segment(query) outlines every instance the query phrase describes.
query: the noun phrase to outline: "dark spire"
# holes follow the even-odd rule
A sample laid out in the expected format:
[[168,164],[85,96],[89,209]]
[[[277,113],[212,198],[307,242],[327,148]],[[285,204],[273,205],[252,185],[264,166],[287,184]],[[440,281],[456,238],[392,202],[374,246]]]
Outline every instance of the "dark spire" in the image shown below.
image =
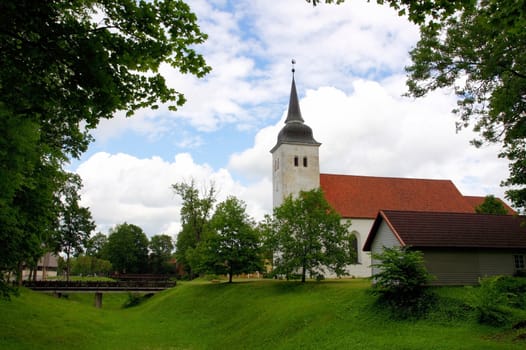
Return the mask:
[[[301,114],[295,83],[294,74],[295,70],[293,65],[292,72],[292,83],[288,113],[284,126],[279,133],[277,139],[277,143],[270,152],[274,152],[282,143],[294,144],[311,145],[319,146],[320,144],[314,139],[312,129],[305,124]],[[292,64],[294,65],[296,61],[292,60]]]
[[294,75],[295,71],[294,65],[295,61],[293,58],[292,63],[293,66],[292,71],[292,83],[290,96],[289,103],[288,114],[285,123],[293,122],[295,121],[304,123],[304,121],[301,115],[301,111],[299,106],[299,102],[297,94]]

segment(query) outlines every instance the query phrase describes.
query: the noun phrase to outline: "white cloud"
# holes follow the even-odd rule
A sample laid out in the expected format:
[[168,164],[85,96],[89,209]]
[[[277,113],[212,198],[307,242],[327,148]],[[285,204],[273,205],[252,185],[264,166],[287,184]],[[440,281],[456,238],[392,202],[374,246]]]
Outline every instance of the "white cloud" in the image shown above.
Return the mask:
[[205,164],[196,164],[189,154],[183,153],[176,156],[173,162],[167,162],[157,157],[141,159],[122,153],[113,155],[101,152],[95,154],[77,168],[77,172],[83,180],[82,204],[90,208],[100,231],[107,232],[109,228],[121,223],[126,222],[140,226],[149,236],[162,233],[174,235],[180,231],[180,217],[181,199],[171,190],[171,185],[180,182],[189,182],[194,180],[198,188],[214,185],[218,189],[217,200],[222,201],[230,194],[246,201],[251,213],[259,219],[267,212],[266,203],[270,203],[270,199],[260,189],[269,181],[264,179],[256,183],[251,187],[247,187],[235,181],[225,169],[214,170]]
[[176,234],[179,230],[180,201],[170,188],[171,184],[192,179],[203,185],[214,181],[219,191],[219,202],[229,195],[235,195],[246,202],[250,214],[259,219],[271,210],[271,149],[283,124],[290,88],[290,58],[297,59],[296,79],[303,117],[320,143],[321,172],[344,174],[452,179],[464,194],[483,195],[490,192],[502,197],[504,192],[497,184],[508,176],[506,162],[497,158],[498,148],[494,146],[476,149],[467,143],[475,135],[466,130],[456,135],[453,115],[449,112],[455,105],[454,97],[438,91],[423,99],[414,100],[400,96],[405,92],[403,67],[409,63],[408,52],[418,38],[417,29],[390,8],[363,1],[348,1],[341,5],[322,5],[315,8],[303,1],[287,1],[274,4],[261,0],[241,0],[235,2],[196,0],[190,4],[198,16],[201,29],[209,34],[208,42],[195,48],[204,55],[213,70],[204,80],[181,74],[166,66],[160,67],[170,86],[186,95],[188,102],[174,114],[163,105],[158,111],[142,110],[129,119],[121,115],[101,123],[94,135],[103,143],[112,144],[122,134],[132,130],[137,137],[136,144],[167,135],[177,134],[166,147],[176,146],[197,152],[208,141],[207,137],[227,125],[234,125],[240,130],[252,130],[255,136],[252,145],[241,145],[234,154],[222,156],[229,162],[224,168],[196,163],[190,153],[175,154],[172,161],[153,156],[147,158],[134,156],[124,147],[119,154],[95,153],[77,168],[84,182],[83,204],[90,206],[100,230],[106,232],[109,227],[125,221],[139,225],[150,235],[161,233]]
[[[499,187],[499,181],[507,176],[506,161],[497,158],[497,145],[478,150],[468,143],[474,134],[466,130],[457,135],[453,116],[450,111],[454,98],[439,91],[417,101],[401,96],[404,91],[402,79],[397,86],[392,81],[385,87],[377,82],[358,79],[353,82],[352,93],[348,95],[333,87],[322,87],[315,90],[308,90],[306,96],[300,101],[303,118],[313,130],[315,139],[322,143],[320,150],[320,166],[323,173],[379,176],[451,179],[465,195],[484,195],[490,193],[503,197],[503,189]],[[254,145],[249,149],[231,156],[228,169],[249,178],[269,177],[271,162],[268,150],[275,145],[277,133],[283,125],[283,119],[275,125],[262,129],[256,136]]]
[[[452,97],[438,93],[417,101],[400,97],[401,92],[390,86],[386,88],[374,81],[356,80],[353,84],[353,93],[348,95],[332,86],[309,91],[300,102],[303,116],[307,124],[312,127],[316,139],[320,142],[320,164],[322,172],[360,175],[452,179],[465,195],[481,195],[492,193],[502,197],[502,190],[497,183],[507,175],[505,161],[496,158],[496,146],[477,149],[469,145],[470,132],[455,133],[454,121],[449,111]],[[271,211],[271,156],[269,151],[275,144],[277,135],[283,124],[285,110],[280,121],[259,131],[255,137],[253,146],[231,156],[227,169],[214,170],[206,164],[196,164],[189,153],[177,154],[173,162],[167,162],[157,157],[141,159],[125,154],[96,153],[76,170],[83,177],[84,185],[83,205],[90,206],[100,229],[104,231],[114,225],[125,221],[139,225],[150,235],[164,232],[174,235],[179,231],[180,199],[169,189],[173,183],[194,179],[199,186],[214,183],[218,190],[218,202],[233,194],[246,202],[249,214],[258,220]],[[236,176],[248,179],[248,184],[237,181]]]
[[160,68],[170,86],[185,94],[188,102],[176,112],[170,112],[162,105],[159,111],[140,111],[132,118],[118,117],[109,121],[103,121],[96,132],[96,137],[102,140],[117,136],[128,130],[153,137],[170,132],[171,128],[190,126],[201,131],[213,132],[229,124],[233,124],[244,130],[265,125],[270,117],[276,119],[276,96],[283,96],[287,91],[287,82],[290,76],[290,59],[294,57],[298,63],[298,74],[305,88],[317,88],[324,85],[336,86],[345,91],[349,84],[349,79],[357,75],[377,78],[385,75],[389,71],[401,71],[408,62],[407,52],[416,41],[418,35],[416,27],[387,7],[364,2],[348,1],[341,5],[313,6],[301,1],[287,1],[274,6],[263,0],[239,1],[231,5],[235,11],[229,12],[223,1],[192,1],[191,8],[198,16],[198,22],[202,30],[209,35],[208,41],[194,49],[203,54],[214,70],[202,80],[190,75],[184,75],[165,65]]

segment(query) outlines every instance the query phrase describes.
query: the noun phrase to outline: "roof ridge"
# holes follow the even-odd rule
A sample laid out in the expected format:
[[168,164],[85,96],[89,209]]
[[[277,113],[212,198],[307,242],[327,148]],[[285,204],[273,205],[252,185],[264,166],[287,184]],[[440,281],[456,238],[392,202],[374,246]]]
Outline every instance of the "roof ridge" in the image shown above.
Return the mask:
[[463,216],[467,215],[471,216],[472,215],[482,217],[493,217],[497,216],[506,217],[511,217],[526,218],[526,215],[522,215],[496,214],[478,213],[472,212],[466,212],[444,211],[420,210],[408,210],[386,209],[380,209],[379,212],[387,213],[391,212],[402,213],[412,214],[413,213],[420,213],[436,215],[463,215]]
[[319,173],[321,177],[323,175],[327,176],[348,177],[373,178],[371,179],[386,179],[405,180],[407,181],[411,180],[428,181],[438,181],[449,182],[453,183],[451,179],[438,179],[420,178],[404,177],[390,176],[386,176],[364,175],[342,174],[340,174]]

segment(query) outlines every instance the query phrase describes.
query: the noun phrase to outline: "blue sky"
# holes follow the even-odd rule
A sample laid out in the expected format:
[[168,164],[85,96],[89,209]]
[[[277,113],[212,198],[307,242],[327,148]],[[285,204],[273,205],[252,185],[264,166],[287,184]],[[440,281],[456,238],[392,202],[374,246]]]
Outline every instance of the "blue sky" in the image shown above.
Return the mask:
[[418,39],[418,29],[388,7],[359,0],[348,1],[341,5],[320,5],[314,8],[303,0],[272,2],[257,0],[190,0],[189,4],[198,17],[200,28],[210,36],[206,43],[196,48],[214,69],[204,80],[181,74],[165,65],[162,70],[170,86],[185,94],[188,102],[175,113],[163,106],[158,110],[141,110],[129,119],[118,113],[112,120],[103,121],[93,133],[96,140],[80,160],[72,162],[70,168],[84,178],[83,204],[89,206],[100,231],[106,233],[110,227],[125,221],[142,227],[148,235],[166,233],[175,236],[180,228],[179,218],[180,200],[169,190],[172,183],[194,179],[199,186],[205,187],[213,182],[219,190],[218,201],[234,194],[246,202],[249,213],[258,220],[272,209],[271,160],[269,151],[274,145],[286,113],[291,83],[291,58],[296,60],[296,80],[303,117],[320,143],[321,172],[361,175],[451,179],[464,195],[504,194],[498,183],[507,176],[507,163],[497,157],[498,149],[496,145],[477,149],[468,144],[475,135],[469,129],[456,134],[455,118],[450,112],[455,106],[454,95],[449,91],[439,91],[419,100],[401,97],[406,90],[404,67],[410,63],[408,52]]

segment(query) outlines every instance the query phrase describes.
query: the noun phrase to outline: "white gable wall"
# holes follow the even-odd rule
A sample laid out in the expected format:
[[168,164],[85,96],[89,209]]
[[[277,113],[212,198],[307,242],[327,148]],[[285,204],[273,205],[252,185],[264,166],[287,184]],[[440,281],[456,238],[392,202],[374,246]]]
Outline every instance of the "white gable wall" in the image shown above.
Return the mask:
[[[402,246],[394,234],[384,220],[382,220],[381,224],[380,224],[371,246],[371,253],[376,254],[381,253],[384,247],[390,248],[394,247],[398,247]],[[373,267],[369,270],[373,275],[379,272],[377,268]],[[376,264],[379,262],[373,258],[371,258],[372,264]]]

